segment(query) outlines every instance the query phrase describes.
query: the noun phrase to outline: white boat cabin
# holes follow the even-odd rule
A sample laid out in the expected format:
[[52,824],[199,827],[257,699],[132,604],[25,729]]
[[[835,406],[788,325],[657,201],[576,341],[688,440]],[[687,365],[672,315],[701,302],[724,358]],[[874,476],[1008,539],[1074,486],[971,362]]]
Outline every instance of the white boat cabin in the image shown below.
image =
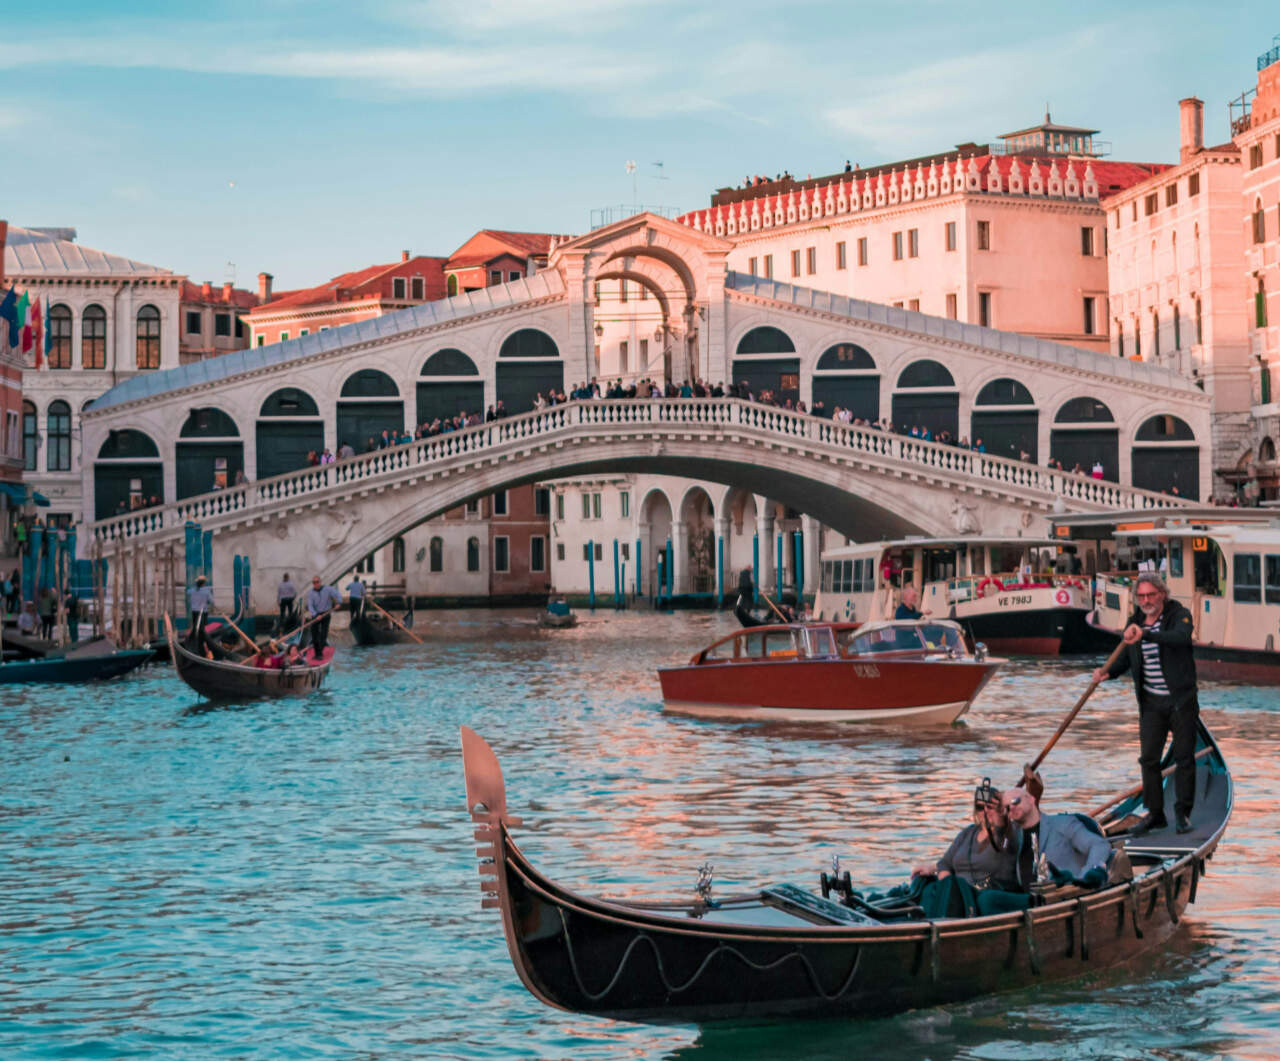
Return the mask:
[[913,585],[920,591],[919,609],[934,618],[964,619],[967,610],[1022,609],[1043,597],[1060,605],[1089,606],[1088,580],[1081,575],[1081,564],[1074,544],[1057,539],[966,536],[948,539],[913,537],[898,540],[856,544],[823,552],[820,587],[813,610],[818,620],[871,621],[893,618],[904,588]]

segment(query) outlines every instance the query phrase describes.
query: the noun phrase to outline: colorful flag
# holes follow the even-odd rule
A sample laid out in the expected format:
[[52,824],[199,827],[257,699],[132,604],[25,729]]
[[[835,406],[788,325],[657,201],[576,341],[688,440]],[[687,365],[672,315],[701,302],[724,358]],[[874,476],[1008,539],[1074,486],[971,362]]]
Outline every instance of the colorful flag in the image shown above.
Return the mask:
[[48,298],[46,295],[43,318],[43,352],[46,358],[51,354],[52,343],[52,338],[51,329],[49,325],[50,319],[50,307]]
[[9,348],[16,347],[20,340],[20,330],[17,323],[16,312],[17,298],[15,289],[11,286],[0,301],[0,319],[7,323],[8,328],[7,337]]
[[38,294],[32,304],[30,313],[32,338],[32,344],[35,356],[34,361],[35,368],[39,369],[43,361],[44,337],[44,323],[41,302]]

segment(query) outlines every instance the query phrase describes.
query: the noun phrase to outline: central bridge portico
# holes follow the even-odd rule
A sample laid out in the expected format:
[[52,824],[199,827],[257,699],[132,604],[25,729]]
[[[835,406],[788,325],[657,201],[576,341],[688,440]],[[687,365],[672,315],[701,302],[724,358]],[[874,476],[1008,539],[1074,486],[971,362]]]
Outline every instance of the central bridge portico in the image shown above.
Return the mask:
[[[519,483],[611,471],[672,474],[724,483],[776,499],[854,538],[911,532],[944,533],[974,522],[991,532],[1016,531],[1061,504],[1086,509],[1178,503],[1141,486],[1169,467],[1189,497],[1206,491],[1209,399],[1188,382],[1158,367],[724,271],[725,241],[643,214],[561,245],[538,275],[299,339],[132,379],[106,393],[84,416],[86,516],[98,541],[154,545],[175,539],[188,518],[213,531],[217,576],[235,553],[252,555],[259,590],[276,571],[308,566],[334,577],[408,528],[469,499]],[[524,415],[535,394],[597,376],[597,285],[615,278],[644,287],[660,317],[647,375],[734,380],[851,408],[861,417],[946,427],[953,435],[999,431],[1034,456],[1025,462],[728,399],[585,401]],[[473,411],[501,400],[515,416],[325,466],[292,471],[308,449],[363,443],[338,434],[419,423],[452,406]],[[1104,481],[1047,470],[1047,454],[1107,453]],[[160,505],[118,517],[120,484],[142,482]],[[233,467],[245,469],[250,483],[201,494],[200,483]]]

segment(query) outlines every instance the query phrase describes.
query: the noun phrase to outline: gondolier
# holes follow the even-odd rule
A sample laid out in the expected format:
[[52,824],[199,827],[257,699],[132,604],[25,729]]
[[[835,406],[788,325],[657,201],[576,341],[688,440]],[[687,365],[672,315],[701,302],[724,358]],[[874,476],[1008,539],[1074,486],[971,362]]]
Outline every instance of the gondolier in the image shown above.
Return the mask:
[[1194,758],[1199,709],[1193,646],[1193,619],[1187,608],[1171,597],[1163,579],[1152,571],[1139,574],[1134,590],[1138,606],[1121,635],[1128,648],[1110,668],[1097,668],[1093,677],[1099,682],[1131,670],[1140,713],[1140,757],[1144,803],[1148,814],[1131,832],[1142,833],[1166,827],[1161,762],[1166,739],[1172,733],[1172,753],[1175,764],[1175,824],[1177,833],[1191,832],[1190,816],[1194,806],[1196,769]]
[[342,602],[341,595],[333,586],[323,584],[319,575],[314,575],[312,581],[312,588],[307,595],[306,604],[309,613],[315,620],[310,628],[313,652],[316,657],[321,657],[327,644],[327,636],[333,608],[340,606]]
[[293,618],[297,595],[297,588],[291,581],[289,573],[285,573],[278,586],[277,593],[279,609],[279,622],[281,631],[285,630],[288,624]]
[[194,644],[201,645],[204,635],[204,625],[207,617],[213,606],[213,591],[207,584],[207,578],[203,575],[198,575],[195,580],[195,586],[189,590],[189,607],[191,615],[190,639]]
[[365,587],[357,572],[347,587],[349,602],[349,610],[353,620],[357,619],[363,614],[365,602]]

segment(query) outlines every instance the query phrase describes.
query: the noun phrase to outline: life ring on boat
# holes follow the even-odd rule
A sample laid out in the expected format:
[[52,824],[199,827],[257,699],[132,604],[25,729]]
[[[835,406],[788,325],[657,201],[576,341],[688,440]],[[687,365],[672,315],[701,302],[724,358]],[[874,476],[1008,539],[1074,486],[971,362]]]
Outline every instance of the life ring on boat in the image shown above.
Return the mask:
[[1061,605],[1066,605],[1070,603],[1071,596],[1067,588],[1065,586],[1058,588],[1055,592],[1055,602]]
[[988,595],[988,589],[991,588],[992,592],[1001,592],[1004,588],[1003,584],[999,579],[989,576],[979,583],[977,589],[977,593],[979,597],[984,597]]

